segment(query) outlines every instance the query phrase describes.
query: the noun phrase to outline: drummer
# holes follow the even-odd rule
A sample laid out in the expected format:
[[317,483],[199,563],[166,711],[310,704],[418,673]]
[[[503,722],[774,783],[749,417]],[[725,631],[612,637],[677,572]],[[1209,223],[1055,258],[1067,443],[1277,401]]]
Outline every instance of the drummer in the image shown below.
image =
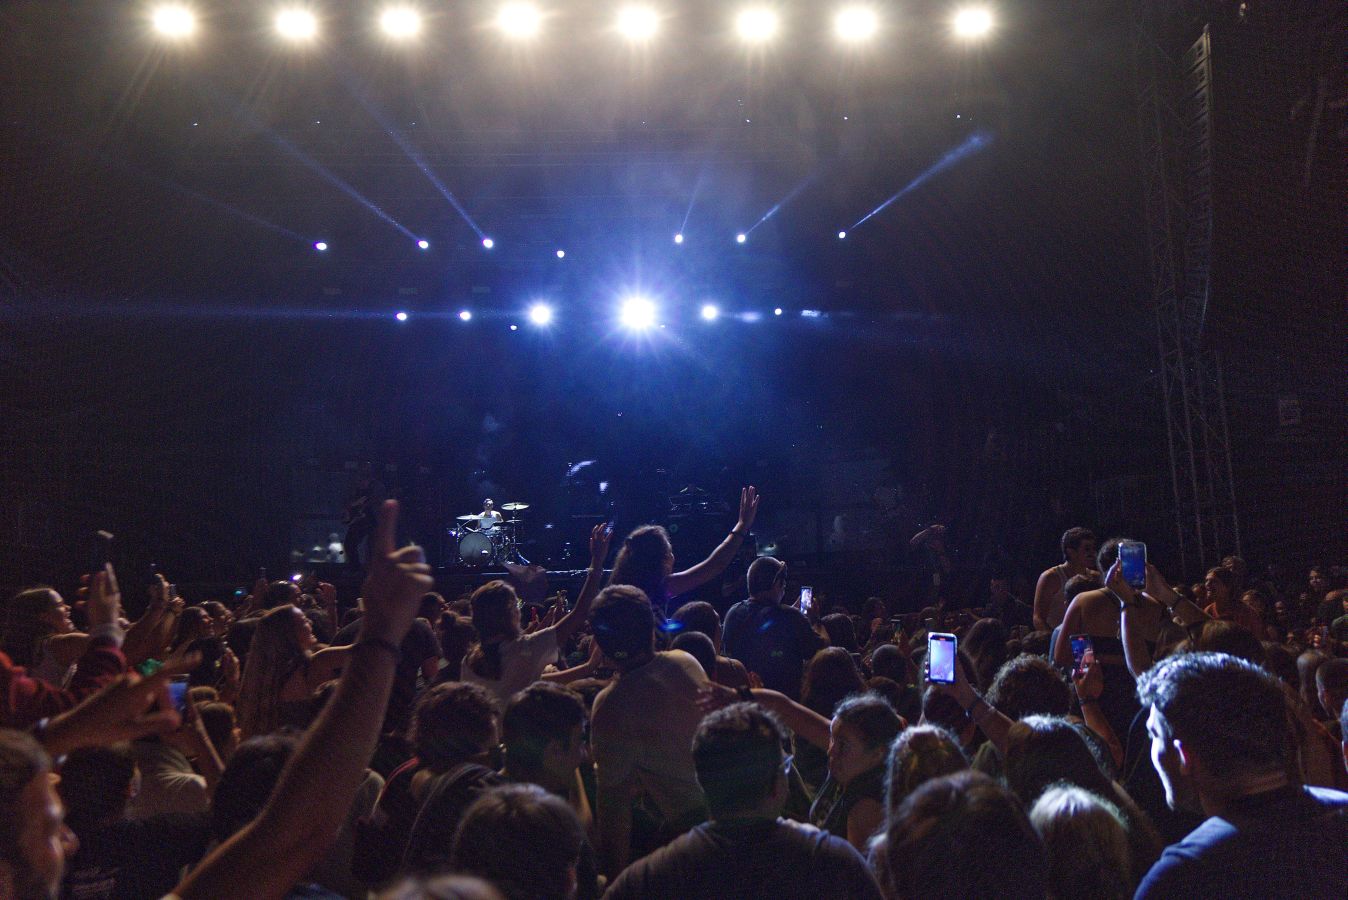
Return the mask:
[[494,503],[492,499],[486,498],[483,504],[483,511],[478,515],[479,525],[479,529],[484,532],[488,532],[492,531],[505,520],[503,515],[494,508]]

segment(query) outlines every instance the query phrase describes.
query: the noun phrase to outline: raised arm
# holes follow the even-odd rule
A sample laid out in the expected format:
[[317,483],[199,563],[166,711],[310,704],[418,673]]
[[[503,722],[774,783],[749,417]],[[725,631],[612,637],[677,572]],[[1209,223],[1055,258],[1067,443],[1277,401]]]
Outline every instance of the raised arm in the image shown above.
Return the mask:
[[763,688],[751,689],[754,702],[775,713],[790,730],[799,737],[822,749],[827,750],[830,739],[830,720],[816,712],[792,700],[779,692]]
[[676,596],[694,590],[714,578],[726,569],[737,554],[753,523],[758,509],[759,497],[756,487],[750,486],[742,490],[737,524],[722,542],[706,559],[686,570],[671,574],[666,582],[669,596]]
[[600,589],[604,573],[603,565],[608,553],[612,533],[608,524],[601,523],[593,528],[590,537],[590,566],[584,583],[575,605],[555,626],[558,646],[564,648],[570,639],[587,621],[593,601]]
[[1001,755],[1005,758],[1007,747],[1007,740],[1012,721],[990,704],[974,690],[967,680],[963,666],[955,665],[956,682],[951,685],[938,685],[939,689],[955,698]]
[[1108,747],[1117,769],[1121,769],[1124,762],[1124,749],[1115,731],[1103,713],[1099,701],[1104,686],[1103,671],[1096,662],[1093,650],[1088,650],[1083,656],[1081,668],[1073,671],[1072,678],[1084,720],[1087,726],[1104,740]]
[[1071,647],[1071,635],[1082,633],[1083,629],[1083,619],[1081,607],[1078,601],[1086,595],[1082,594],[1072,600],[1067,609],[1052,652],[1053,662],[1064,670],[1074,666],[1074,659]]
[[369,574],[363,590],[366,610],[359,638],[333,697],[293,754],[262,814],[214,852],[174,891],[183,900],[202,898],[283,898],[328,850],[346,818],[375,747],[394,676],[399,646],[417,613],[420,598],[434,583],[420,547],[394,548],[398,503],[387,500],[380,508],[372,548]]

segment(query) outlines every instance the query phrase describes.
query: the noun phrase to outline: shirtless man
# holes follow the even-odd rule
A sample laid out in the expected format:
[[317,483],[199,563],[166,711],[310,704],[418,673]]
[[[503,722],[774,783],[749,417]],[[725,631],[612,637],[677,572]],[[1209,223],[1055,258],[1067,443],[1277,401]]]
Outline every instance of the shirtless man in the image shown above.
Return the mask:
[[1050,631],[1062,622],[1067,605],[1063,588],[1073,576],[1085,574],[1094,568],[1097,549],[1097,538],[1088,528],[1075,527],[1066,531],[1060,541],[1065,562],[1048,569],[1039,576],[1033,603],[1033,623],[1036,631]]

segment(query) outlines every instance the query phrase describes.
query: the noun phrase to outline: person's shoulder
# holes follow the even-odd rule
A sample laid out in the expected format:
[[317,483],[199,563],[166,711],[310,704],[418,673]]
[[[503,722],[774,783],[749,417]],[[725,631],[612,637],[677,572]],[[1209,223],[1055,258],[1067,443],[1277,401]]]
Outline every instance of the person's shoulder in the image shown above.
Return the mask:
[[662,661],[664,665],[681,670],[684,674],[699,683],[705,682],[707,677],[701,666],[693,656],[682,650],[671,650],[657,653],[656,658]]

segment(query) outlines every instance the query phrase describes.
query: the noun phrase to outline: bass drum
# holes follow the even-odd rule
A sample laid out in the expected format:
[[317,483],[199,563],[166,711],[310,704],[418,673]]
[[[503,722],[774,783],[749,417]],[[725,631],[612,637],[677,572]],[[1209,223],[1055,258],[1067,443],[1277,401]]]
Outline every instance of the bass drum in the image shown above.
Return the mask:
[[462,564],[471,568],[479,568],[489,563],[493,555],[493,541],[487,534],[480,532],[465,532],[458,542],[458,552]]

